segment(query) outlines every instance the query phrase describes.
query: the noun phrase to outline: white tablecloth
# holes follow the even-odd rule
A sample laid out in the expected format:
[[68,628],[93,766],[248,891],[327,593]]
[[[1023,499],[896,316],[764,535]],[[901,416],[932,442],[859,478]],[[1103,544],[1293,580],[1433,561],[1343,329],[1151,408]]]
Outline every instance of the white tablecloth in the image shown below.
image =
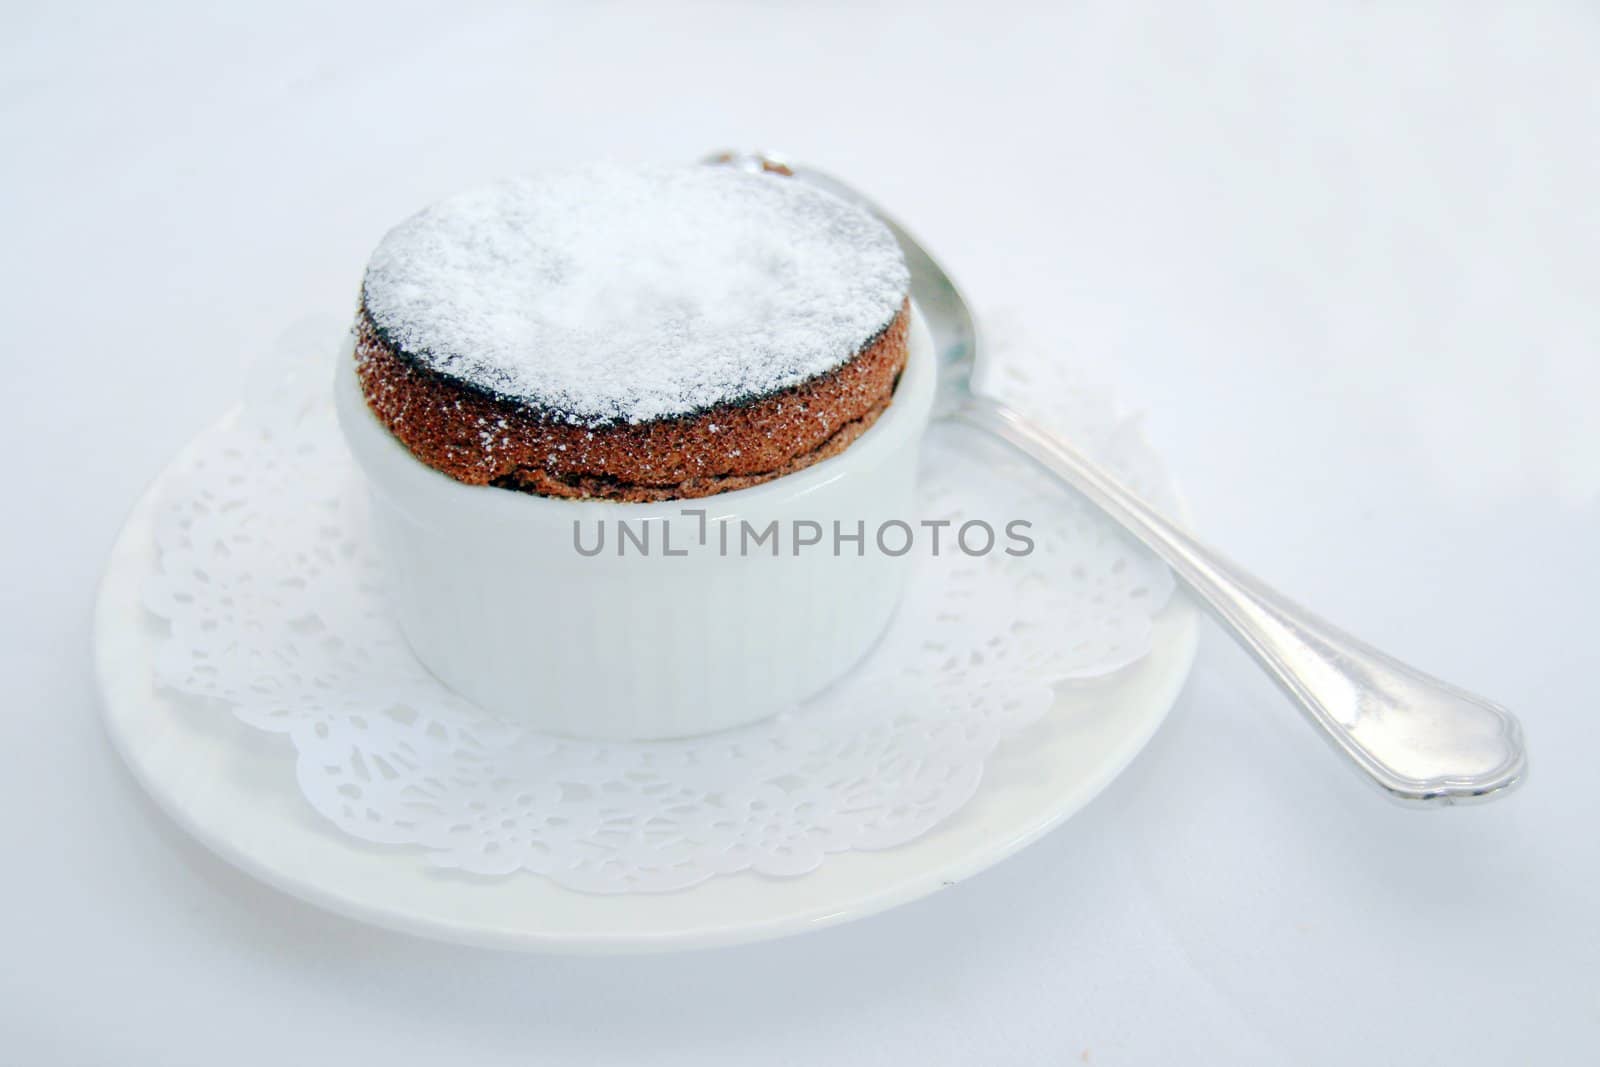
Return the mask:
[[[1578,1062],[1600,1049],[1595,596],[1600,590],[1600,364],[1599,23],[1582,5],[1257,7],[1139,13],[1124,4],[1080,5],[1049,19],[999,5],[740,9],[603,5],[531,13],[470,4],[329,14],[319,2],[201,10],[9,11],[0,40],[0,225],[8,476],[0,830],[8,854],[0,895],[0,1028],[9,1063],[1102,1063]],[[901,911],[786,942],[638,961],[523,958],[434,945],[361,927],[279,896],[214,859],[161,817],[118,764],[97,719],[86,628],[96,576],[121,519],[147,480],[236,394],[245,358],[302,319],[347,316],[366,254],[387,226],[432,198],[503,173],[594,157],[683,160],[722,145],[773,146],[846,175],[893,207],[954,268],[994,330],[1052,346],[1146,412],[1208,538],[1358,633],[1523,713],[1534,771],[1524,791],[1491,807],[1415,813],[1388,805],[1334,759],[1238,650],[1209,630],[1187,693],[1147,753],[1090,809],[1009,863]]]

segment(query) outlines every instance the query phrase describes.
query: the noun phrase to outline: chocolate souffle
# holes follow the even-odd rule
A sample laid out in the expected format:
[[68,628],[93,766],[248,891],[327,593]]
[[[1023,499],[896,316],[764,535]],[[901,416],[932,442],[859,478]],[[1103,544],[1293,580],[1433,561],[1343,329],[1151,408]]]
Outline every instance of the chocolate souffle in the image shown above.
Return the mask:
[[702,166],[652,169],[602,167],[514,180],[444,200],[399,225],[383,239],[366,269],[356,330],[357,372],[368,407],[421,462],[459,481],[556,497],[646,501],[697,498],[759,484],[841,453],[887,409],[907,358],[909,274],[894,238],[879,221],[855,206],[785,176]]

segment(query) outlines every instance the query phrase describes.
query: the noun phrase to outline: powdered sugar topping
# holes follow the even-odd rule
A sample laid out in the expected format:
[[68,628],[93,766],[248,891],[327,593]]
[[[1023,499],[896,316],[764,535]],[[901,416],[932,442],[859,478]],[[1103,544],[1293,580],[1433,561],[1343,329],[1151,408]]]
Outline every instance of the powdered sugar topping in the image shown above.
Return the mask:
[[644,422],[702,411],[718,403],[744,401],[786,389],[842,365],[892,321],[906,297],[910,277],[894,238],[880,222],[859,208],[790,178],[706,166],[643,169],[606,166],[519,179],[450,197],[402,223],[384,238],[368,265],[364,286],[365,310],[387,342],[428,367],[470,386],[585,426]]

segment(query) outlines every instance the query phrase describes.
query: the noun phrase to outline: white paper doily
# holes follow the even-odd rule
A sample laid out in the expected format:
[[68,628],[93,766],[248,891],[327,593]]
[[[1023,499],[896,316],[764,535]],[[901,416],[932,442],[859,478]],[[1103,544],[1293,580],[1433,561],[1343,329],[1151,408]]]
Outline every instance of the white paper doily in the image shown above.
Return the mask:
[[[155,679],[174,693],[292,741],[297,787],[312,808],[353,839],[410,849],[416,863],[490,877],[532,872],[570,889],[602,893],[673,890],[741,871],[788,877],[815,871],[832,855],[904,845],[944,822],[971,800],[996,745],[1045,716],[1059,683],[1087,685],[1136,661],[1150,649],[1152,621],[1171,593],[1171,576],[1094,514],[1000,449],[957,427],[935,427],[926,446],[923,517],[1029,519],[1038,550],[1026,557],[918,554],[916,577],[889,633],[864,665],[824,697],[768,723],[703,738],[653,743],[588,743],[544,736],[488,716],[450,694],[415,663],[383,609],[379,563],[367,549],[361,484],[333,423],[325,361],[270,367],[240,413],[200,437],[166,479],[152,515],[159,565],[144,583],[144,602],[169,628],[155,663]],[[1157,502],[1170,502],[1170,489],[1136,426],[1118,416],[1105,395],[1071,385],[1058,371],[1002,353],[1000,390],[1098,455]]]

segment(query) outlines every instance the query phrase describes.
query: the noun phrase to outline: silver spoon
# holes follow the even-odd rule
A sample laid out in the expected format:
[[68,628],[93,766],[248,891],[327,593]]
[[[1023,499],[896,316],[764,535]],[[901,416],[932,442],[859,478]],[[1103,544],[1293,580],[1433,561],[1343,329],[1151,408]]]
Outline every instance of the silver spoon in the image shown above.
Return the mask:
[[949,276],[901,225],[859,192],[825,173],[788,163],[770,154],[723,152],[705,162],[788,175],[828,191],[873,213],[885,223],[900,243],[911,273],[911,293],[934,341],[940,360],[938,416],[963,422],[1007,442],[1096,505],[1163,560],[1236,640],[1240,641],[1338,750],[1394,798],[1410,803],[1451,804],[1493,798],[1519,783],[1526,774],[1526,755],[1519,721],[1499,705],[1433,678],[1344,633],[1288,599],[1147,506],[1103,468],[1003,404],[973,391],[973,374],[978,356],[976,328],[970,310]]

